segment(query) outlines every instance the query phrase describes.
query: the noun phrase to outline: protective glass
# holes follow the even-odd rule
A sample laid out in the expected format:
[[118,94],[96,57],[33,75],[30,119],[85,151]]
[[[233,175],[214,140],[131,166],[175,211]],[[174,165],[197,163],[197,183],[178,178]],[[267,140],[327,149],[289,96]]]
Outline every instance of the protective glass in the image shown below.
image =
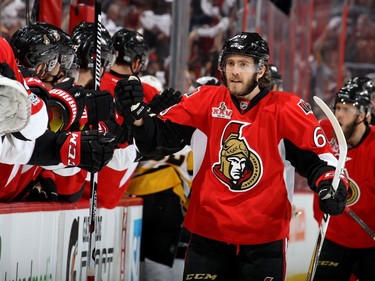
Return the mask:
[[141,60],[141,71],[145,71],[147,69],[149,62],[148,53],[144,55],[142,55]]
[[65,69],[69,69],[71,68],[75,58],[75,55],[73,54],[61,54],[60,57],[60,63],[62,68]]
[[52,71],[55,67],[58,61],[58,54],[55,55],[55,56],[50,59],[47,63],[47,69],[48,71]]
[[108,72],[113,65],[114,65],[116,58],[116,52],[112,51],[108,52],[103,52],[101,62],[102,66],[104,70],[104,72]]
[[235,59],[228,58],[224,63],[224,67],[226,71],[230,71],[249,72],[255,73],[259,72],[259,66],[256,64],[247,60],[241,60],[243,59],[237,60],[233,60]]

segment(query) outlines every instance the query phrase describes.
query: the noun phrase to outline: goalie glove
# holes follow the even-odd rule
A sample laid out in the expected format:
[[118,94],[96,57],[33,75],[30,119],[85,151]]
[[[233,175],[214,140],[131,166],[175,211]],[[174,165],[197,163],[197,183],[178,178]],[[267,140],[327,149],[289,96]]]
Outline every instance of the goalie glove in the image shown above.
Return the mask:
[[64,133],[60,134],[57,140],[57,144],[60,154],[61,162],[67,166],[76,166],[91,172],[98,172],[111,160],[114,150],[114,143],[113,145],[114,136],[109,133],[103,133],[93,130],[89,131],[75,132]]
[[141,83],[138,78],[134,76],[129,77],[118,81],[115,90],[115,98],[116,108],[120,115],[124,117],[127,122],[141,119],[147,114],[149,113],[149,108],[143,101],[144,97],[143,88]]
[[324,213],[335,216],[343,213],[345,209],[346,205],[347,196],[348,182],[347,178],[343,175],[340,176],[339,184],[335,193],[332,186],[332,181],[334,177],[334,171],[326,172],[317,179],[316,184],[317,187],[316,191],[319,197],[319,204],[320,208]]
[[170,89],[166,89],[159,95],[155,95],[155,96],[148,105],[150,108],[150,112],[156,114],[158,114],[164,110],[180,102],[182,98],[182,95],[180,91],[177,91],[172,88],[168,88]]
[[26,90],[22,84],[17,81],[0,75],[0,135],[9,134],[7,133],[17,132],[25,128],[29,121],[31,113],[31,104]]

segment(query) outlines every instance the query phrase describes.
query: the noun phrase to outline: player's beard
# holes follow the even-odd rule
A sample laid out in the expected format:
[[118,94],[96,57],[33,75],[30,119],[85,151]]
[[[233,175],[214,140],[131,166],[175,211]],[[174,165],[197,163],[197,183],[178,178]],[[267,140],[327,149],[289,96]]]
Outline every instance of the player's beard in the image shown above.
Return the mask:
[[234,87],[232,83],[228,84],[230,85],[229,89],[231,94],[237,97],[244,97],[251,93],[258,84],[256,80],[256,77],[257,73],[254,73],[251,79],[244,84],[240,84],[244,86],[242,87],[237,87],[235,84]]
[[357,118],[355,119],[350,123],[348,125],[342,126],[342,129],[346,139],[348,140],[352,136],[354,132],[356,127],[359,123],[356,123]]

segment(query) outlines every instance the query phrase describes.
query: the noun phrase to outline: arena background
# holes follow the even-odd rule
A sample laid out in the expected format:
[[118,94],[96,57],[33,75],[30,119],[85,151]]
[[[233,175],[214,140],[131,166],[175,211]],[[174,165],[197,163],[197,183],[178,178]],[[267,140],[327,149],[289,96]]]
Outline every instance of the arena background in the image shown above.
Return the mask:
[[[330,104],[338,88],[351,76],[366,75],[375,76],[375,1],[369,0],[259,0],[255,1],[235,0],[174,0],[116,0],[110,1],[102,0],[103,23],[111,34],[121,27],[138,30],[144,35],[151,48],[149,65],[146,73],[158,76],[164,84],[185,91],[196,78],[207,75],[220,77],[217,67],[217,57],[224,40],[240,31],[257,31],[269,42],[271,55],[270,62],[278,66],[282,75],[284,90],[293,92],[310,103],[316,114],[320,114],[312,99],[315,94]],[[0,275],[7,280],[17,280],[22,276],[50,276],[52,281],[62,275],[67,280],[75,280],[64,275],[60,263],[64,251],[69,246],[63,243],[65,237],[58,233],[62,230],[69,235],[74,221],[80,221],[80,238],[85,230],[86,206],[49,206],[45,204],[0,204]],[[8,38],[20,27],[29,22],[45,21],[61,27],[68,33],[81,20],[94,21],[94,1],[40,0],[3,0],[0,9],[1,36]],[[300,215],[293,219],[288,254],[288,280],[304,280],[317,234],[317,225],[312,216],[312,194],[304,180],[297,176],[295,203]],[[125,199],[114,211],[99,210],[103,215],[103,225],[109,233],[109,246],[103,244],[103,249],[120,247],[120,251],[106,255],[106,261],[116,261],[113,271],[120,276],[118,280],[137,280],[138,262],[123,255],[137,256],[138,250],[139,233],[133,230],[135,224],[127,210],[135,207]],[[79,255],[85,251],[85,241],[79,242],[76,268],[84,267],[85,257]],[[116,280],[100,265],[97,270],[102,270],[102,280]],[[44,235],[51,230],[53,235],[51,241],[51,235]],[[139,208],[134,222],[139,219]],[[126,236],[128,229],[133,232]],[[28,212],[33,219],[29,219]]]

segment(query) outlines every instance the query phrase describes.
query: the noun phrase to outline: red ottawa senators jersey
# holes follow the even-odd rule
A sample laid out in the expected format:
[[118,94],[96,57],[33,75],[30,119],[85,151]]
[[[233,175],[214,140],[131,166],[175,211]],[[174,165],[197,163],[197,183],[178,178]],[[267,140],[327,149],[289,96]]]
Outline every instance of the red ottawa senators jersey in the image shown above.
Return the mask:
[[[374,231],[375,231],[375,173],[375,127],[371,126],[365,137],[358,146],[349,148],[348,149],[345,165],[345,172],[349,181],[349,185],[347,202],[347,206],[355,213]],[[326,234],[326,238],[338,244],[352,248],[364,248],[375,247],[375,242],[346,211],[341,216],[331,216]],[[338,155],[338,146],[333,134],[333,128],[328,120],[325,119],[320,122],[335,153]],[[323,213],[319,209],[317,196],[314,196],[314,215],[320,224]]]
[[[314,183],[318,173],[316,167],[332,169],[326,165],[336,166],[337,162],[318,122],[311,110],[301,98],[290,93],[263,90],[252,100],[248,108],[231,96],[226,86],[201,86],[193,95],[183,97],[181,102],[162,113],[160,118],[195,129],[191,138],[194,161],[194,175],[191,198],[184,223],[186,228],[196,234],[223,242],[237,244],[260,244],[283,239],[289,237],[289,225],[292,213],[291,208],[294,186],[295,169]],[[172,124],[166,124],[162,130],[166,130]],[[157,123],[160,128],[163,124]]]

